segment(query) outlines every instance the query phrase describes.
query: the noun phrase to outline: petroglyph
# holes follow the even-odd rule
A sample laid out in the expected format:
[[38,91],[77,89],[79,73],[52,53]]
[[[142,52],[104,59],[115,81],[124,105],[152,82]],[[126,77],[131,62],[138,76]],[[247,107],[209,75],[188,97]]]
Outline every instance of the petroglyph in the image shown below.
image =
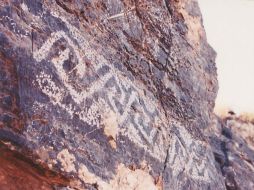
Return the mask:
[[[187,189],[222,189],[220,185],[220,174],[215,171],[213,151],[206,140],[206,127],[211,119],[213,105],[217,89],[214,53],[201,35],[199,39],[192,35],[194,42],[188,39],[197,25],[190,25],[192,29],[185,26],[190,21],[200,21],[197,2],[183,2],[185,12],[183,17],[179,17],[181,3],[173,1],[167,2],[144,1],[137,3],[130,1],[89,1],[85,3],[66,1],[15,1],[5,0],[0,7],[0,45],[0,86],[3,90],[0,103],[0,108],[3,112],[0,117],[1,139],[17,145],[18,150],[24,147],[24,153],[28,150],[33,160],[68,178],[70,188],[85,189],[157,189]],[[211,139],[217,148],[222,143],[216,138]],[[224,154],[218,151],[219,157]],[[195,44],[200,47],[192,48]],[[202,43],[195,42],[200,39]]]
[[[43,93],[49,97],[54,105],[57,105],[66,111],[72,117],[77,114],[79,119],[96,128],[92,131],[99,129],[104,125],[104,132],[107,136],[111,135],[114,142],[110,142],[112,147],[116,149],[116,138],[119,133],[125,135],[136,144],[148,152],[154,157],[164,161],[166,154],[164,147],[168,143],[163,140],[166,135],[165,119],[161,118],[162,112],[155,107],[156,102],[143,94],[142,90],[137,88],[128,78],[123,76],[120,71],[111,64],[101,55],[94,50],[76,28],[69,24],[66,19],[52,13],[57,17],[61,19],[66,25],[69,30],[68,36],[64,31],[53,32],[38,51],[34,52],[33,56],[36,61],[51,60],[62,83],[62,86],[56,85],[49,75],[42,73],[38,75],[36,80]],[[176,176],[183,172],[187,173],[191,178],[206,181],[211,181],[209,174],[204,165],[210,160],[203,160],[202,163],[197,163],[198,157],[197,153],[200,146],[206,146],[200,141],[195,141],[187,131],[179,125],[179,134],[173,135],[170,145],[168,164],[173,170],[173,175]],[[66,41],[67,45],[64,50],[59,51],[57,55],[49,58],[52,47],[59,41]],[[90,84],[85,87],[76,88],[75,82],[70,79],[73,75],[78,79]],[[64,69],[64,62],[70,62],[71,55],[75,57],[76,61],[69,70]],[[67,91],[75,103],[64,104],[63,100],[66,95]],[[105,118],[101,120],[101,116],[109,114],[115,118]],[[91,106],[86,106],[85,103],[87,99],[92,100]],[[92,63],[89,68],[85,63],[87,59]],[[88,83],[89,77],[94,79]],[[160,125],[160,131],[155,127]],[[163,137],[156,138],[159,134]],[[81,105],[85,109],[80,109]],[[96,100],[95,95],[99,97]],[[63,91],[66,87],[66,92]],[[42,84],[47,83],[47,85]]]
[[[154,156],[161,160],[166,156],[164,151],[153,152],[149,147],[159,143],[162,147],[164,142],[157,142],[154,138],[157,134],[165,136],[165,131],[159,132],[158,128],[154,127],[155,121],[160,120],[159,115],[159,110],[153,105],[152,100],[146,97],[142,104],[139,99],[144,99],[140,94],[141,90],[136,88],[128,78],[122,76],[121,72],[116,69],[104,58],[89,46],[89,44],[79,32],[77,29],[72,26],[65,20],[63,20],[68,28],[71,35],[71,38],[63,31],[54,32],[37,51],[34,52],[33,57],[38,62],[51,59],[51,62],[54,66],[63,86],[57,86],[48,74],[42,72],[37,77],[36,81],[44,94],[48,96],[53,104],[56,105],[67,111],[72,119],[74,114],[79,116],[79,119],[98,128],[100,128],[102,124],[99,119],[99,116],[105,114],[102,110],[113,110],[117,119],[116,123],[117,123],[121,133],[127,136],[133,141],[139,144]],[[74,77],[84,81],[88,80],[86,75],[89,69],[89,75],[97,79],[90,82],[86,88],[78,89],[75,88],[75,83],[69,79],[73,75],[78,75]],[[63,40],[67,42],[67,47],[63,50],[58,52],[58,55],[50,58],[50,53],[53,46],[59,41],[63,41]],[[73,67],[68,71],[64,69],[64,63],[70,61],[70,55],[73,54],[77,60]],[[76,104],[69,103],[67,104],[63,103],[63,100],[66,95],[64,88],[66,88],[72,99]],[[92,99],[93,103],[91,106],[80,111],[80,105],[84,105],[87,99]],[[129,130],[129,128],[135,127],[138,131],[139,140],[133,137],[133,134],[128,132],[136,130]],[[88,68],[84,63],[84,59],[89,59],[92,64],[92,70]],[[105,95],[96,100],[93,99],[94,94],[102,93]],[[97,73],[106,68],[107,72],[99,75],[99,78]],[[77,44],[72,40],[73,38],[79,43]],[[142,138],[147,144],[142,143]]]
[[[167,164],[172,168],[173,175],[176,176],[180,175],[182,173],[186,173],[190,178],[207,182],[211,182],[211,178],[209,177],[213,175],[208,173],[212,171],[206,168],[206,164],[209,163],[207,152],[206,153],[207,148],[204,142],[197,140],[193,139],[186,129],[180,125],[177,125],[177,130],[173,137],[172,138],[168,155],[169,155]],[[205,158],[199,162],[196,161],[201,159],[199,158],[201,157]]]

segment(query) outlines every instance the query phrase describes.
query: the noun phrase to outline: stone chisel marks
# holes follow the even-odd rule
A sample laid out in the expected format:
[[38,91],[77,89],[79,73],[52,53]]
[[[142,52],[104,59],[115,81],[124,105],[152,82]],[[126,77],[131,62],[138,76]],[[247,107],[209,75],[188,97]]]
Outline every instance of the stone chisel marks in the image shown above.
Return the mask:
[[[75,28],[65,21],[70,31],[73,36],[69,37],[64,31],[60,31],[52,33],[42,46],[36,51],[33,54],[34,59],[39,62],[46,59],[49,60],[49,54],[56,41],[65,40],[69,46],[61,52],[59,52],[57,57],[52,57],[50,63],[54,65],[58,75],[67,91],[71,96],[74,102],[78,105],[82,105],[88,98],[92,99],[95,93],[100,92],[105,93],[105,98],[101,97],[100,102],[95,102],[95,106],[91,106],[93,114],[88,111],[80,111],[76,105],[72,104],[67,105],[62,102],[65,93],[63,87],[57,86],[51,78],[52,77],[42,72],[41,74],[37,76],[37,82],[42,90],[51,100],[53,104],[56,104],[69,113],[73,119],[73,114],[79,115],[79,118],[90,125],[96,125],[95,128],[100,128],[99,115],[96,114],[101,107],[105,107],[107,111],[111,106],[114,111],[118,122],[119,128],[122,128],[121,132],[129,137],[136,143],[138,143],[155,157],[161,158],[165,156],[163,152],[151,152],[148,147],[158,143],[154,141],[154,136],[158,133],[158,129],[151,127],[159,118],[158,114],[159,112],[151,102],[146,104],[149,100],[144,101],[144,105],[139,104],[139,99],[141,98],[137,89],[128,79],[119,80],[119,78],[123,79],[123,75],[119,77],[120,73],[100,55],[96,54],[94,50],[87,45],[88,43],[79,33]],[[87,88],[80,91],[76,90],[73,84],[69,80],[70,72],[64,70],[63,65],[65,61],[68,61],[70,57],[70,53],[73,53],[77,58],[77,63],[71,71],[75,70],[78,74],[79,78],[86,79],[85,73],[87,69],[82,58],[92,58],[94,70],[93,74],[96,77],[102,67],[106,66],[110,69],[104,75],[100,75],[97,80],[93,81]],[[127,129],[132,127],[136,127],[140,134],[139,139],[133,138],[132,130]],[[124,112],[120,113],[117,107],[115,99],[119,99],[115,96],[117,95],[121,96],[118,102],[123,109],[124,107]],[[114,80],[113,86],[109,88],[105,87],[108,82]],[[139,112],[134,113],[132,107],[134,103]],[[147,145],[140,143],[143,137],[148,144]],[[132,112],[134,115],[134,121],[129,117]],[[75,44],[71,37],[75,39],[79,44]],[[120,94],[118,94],[117,89],[120,89]],[[142,125],[139,120],[139,119],[143,120]],[[82,51],[78,50],[81,46]],[[42,85],[46,83],[49,85]],[[104,99],[107,97],[108,101]],[[98,61],[101,61],[98,65]]]

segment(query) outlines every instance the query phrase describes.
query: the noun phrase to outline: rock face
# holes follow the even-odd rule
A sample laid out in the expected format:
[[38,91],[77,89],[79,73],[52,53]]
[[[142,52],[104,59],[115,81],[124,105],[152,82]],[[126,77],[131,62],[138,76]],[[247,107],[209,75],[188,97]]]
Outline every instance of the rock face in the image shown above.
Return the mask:
[[0,142],[0,149],[1,153],[0,158],[0,190],[7,190],[36,189],[51,190],[53,186],[55,188],[59,187],[66,186],[70,183],[69,179],[63,176],[49,170],[42,164],[36,164],[33,160],[29,159],[25,156],[14,150],[11,150],[11,147]]
[[[206,132],[211,124],[212,112],[217,91],[215,53],[207,43],[197,2],[193,0],[92,0],[2,0],[0,6],[0,137],[3,145],[41,166],[44,170],[59,174],[59,180],[49,180],[50,175],[42,175],[41,180],[46,182],[41,189],[100,189],[104,190],[117,189],[214,189],[218,190],[226,188],[220,168],[216,168],[216,164],[208,136]],[[20,180],[18,188],[27,189],[38,189],[38,186],[27,186],[26,180]],[[27,176],[28,182],[36,171],[25,174],[11,171],[6,175],[10,177],[14,174]],[[0,179],[1,183],[10,183],[4,174]],[[34,165],[26,165],[15,170],[27,170]],[[9,156],[16,155],[10,152]],[[2,159],[7,159],[1,154]]]
[[254,189],[254,125],[251,123],[241,119],[240,117],[232,116],[227,117],[219,118],[214,119],[214,123],[211,128],[213,130],[209,134],[210,143],[212,147],[215,156],[217,168],[221,171],[225,179],[225,184],[227,189],[232,190],[236,190],[243,189],[250,190]]

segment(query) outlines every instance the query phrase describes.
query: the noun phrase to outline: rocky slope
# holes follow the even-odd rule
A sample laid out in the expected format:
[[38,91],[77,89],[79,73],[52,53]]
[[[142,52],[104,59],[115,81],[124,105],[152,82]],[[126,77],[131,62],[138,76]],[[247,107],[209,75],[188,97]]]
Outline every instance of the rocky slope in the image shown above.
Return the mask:
[[197,2],[185,0],[111,0],[107,1],[97,0],[2,0],[0,5],[0,137],[2,150],[1,159],[5,161],[0,170],[0,185],[5,189],[124,189],[225,189],[224,173],[217,167],[209,139],[213,114],[212,112],[217,91],[217,85],[215,61],[215,53],[207,43]]
[[224,177],[225,181],[226,188],[229,190],[238,190],[243,189],[250,190],[254,189],[254,124],[240,117],[235,115],[231,112],[226,116],[220,117],[216,117],[213,124],[210,129],[209,134],[210,143],[212,147],[215,156],[217,168],[221,171]]

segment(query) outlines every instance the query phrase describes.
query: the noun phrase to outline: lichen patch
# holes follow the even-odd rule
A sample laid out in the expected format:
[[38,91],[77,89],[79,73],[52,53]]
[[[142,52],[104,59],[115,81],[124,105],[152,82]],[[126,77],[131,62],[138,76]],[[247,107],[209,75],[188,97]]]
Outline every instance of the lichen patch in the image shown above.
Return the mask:
[[120,164],[117,169],[116,174],[114,178],[108,182],[104,181],[99,177],[89,171],[86,166],[82,165],[80,167],[78,172],[79,176],[79,177],[83,182],[93,184],[97,184],[99,190],[133,190],[131,189],[140,190],[159,190],[158,184],[155,184],[155,182],[151,175],[149,175],[148,171],[142,169],[138,169],[132,170],[122,164]]
[[194,16],[189,13],[186,9],[187,4],[191,2],[188,1],[184,1],[179,3],[179,11],[183,16],[186,24],[188,28],[187,38],[191,43],[192,44],[197,48],[201,47],[200,46],[201,40],[205,35],[202,24],[201,19],[199,16]]
[[98,178],[95,174],[91,173],[85,165],[81,164],[80,168],[79,166],[78,174],[79,178],[86,183],[92,184],[97,183],[95,182],[99,179]]
[[127,190],[131,189],[140,190],[158,190],[158,187],[155,186],[154,180],[150,174],[146,171],[141,169],[131,170],[123,165],[124,164],[120,164],[118,167],[117,174],[115,178],[111,181],[110,182],[112,189]]
[[104,129],[104,133],[108,138],[109,136],[109,141],[110,145],[114,148],[116,148],[116,137],[119,131],[118,132],[118,127],[117,116],[113,111],[109,111],[109,112],[106,113],[108,114],[104,114],[103,121]]
[[61,170],[67,172],[76,172],[75,166],[74,163],[76,159],[75,160],[75,156],[70,153],[69,152],[67,149],[63,149],[62,151],[58,153],[57,158],[57,159],[61,164],[62,167]]
[[22,3],[21,6],[22,10],[26,12],[30,11],[29,10],[26,4],[24,3]]

